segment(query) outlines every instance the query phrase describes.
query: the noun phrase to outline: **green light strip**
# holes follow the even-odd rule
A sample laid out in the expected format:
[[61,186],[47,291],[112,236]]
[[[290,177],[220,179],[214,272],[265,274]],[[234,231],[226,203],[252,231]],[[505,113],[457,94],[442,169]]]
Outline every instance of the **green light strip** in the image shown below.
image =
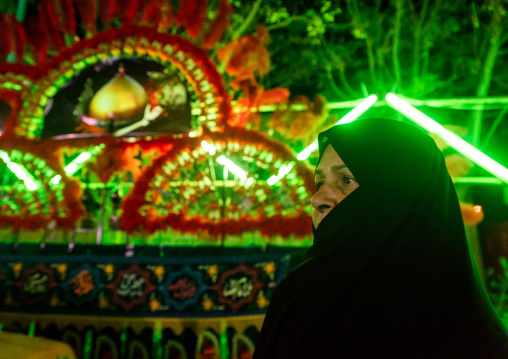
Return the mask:
[[127,328],[123,328],[121,334],[121,346],[120,350],[121,356],[122,358],[126,357],[127,349]]
[[452,181],[457,184],[473,184],[492,185],[502,185],[505,183],[504,182],[497,178],[493,177],[459,177],[457,178],[452,178]]
[[502,180],[508,183],[508,169],[502,166],[462,139],[446,129],[438,123],[415,108],[410,105],[406,102],[390,92],[385,98],[389,105],[415,122],[428,131],[436,134],[446,141],[447,144],[483,168]]
[[[480,105],[498,105],[501,110],[508,102],[508,97],[489,97],[487,98],[458,98],[436,99],[430,99],[420,100],[409,98],[404,98],[405,101],[414,106],[423,106],[439,108],[458,109],[466,110],[471,109],[475,109]],[[328,102],[326,106],[329,110],[353,108],[363,101],[359,100],[335,102]],[[266,105],[258,108],[251,108],[251,112],[272,113],[281,108],[276,106]],[[294,111],[303,111],[308,110],[308,106],[301,104],[296,104],[289,107]],[[192,109],[192,115],[201,115],[201,108],[197,108]],[[380,100],[373,106],[385,106],[386,104],[384,100]],[[233,100],[232,105],[235,112],[240,112]]]
[[[371,95],[365,99],[361,102],[347,114],[336,123],[336,125],[344,124],[350,122],[354,121],[356,119],[366,111],[377,101],[378,97],[375,95]],[[318,143],[316,139],[314,142],[298,154],[297,159],[302,161],[308,158],[314,151],[318,149]]]
[[430,99],[420,100],[408,98],[402,99],[413,106],[424,106],[440,108],[444,108],[460,106],[475,105],[504,105],[508,104],[508,97],[491,97],[487,98],[460,98],[438,99]]

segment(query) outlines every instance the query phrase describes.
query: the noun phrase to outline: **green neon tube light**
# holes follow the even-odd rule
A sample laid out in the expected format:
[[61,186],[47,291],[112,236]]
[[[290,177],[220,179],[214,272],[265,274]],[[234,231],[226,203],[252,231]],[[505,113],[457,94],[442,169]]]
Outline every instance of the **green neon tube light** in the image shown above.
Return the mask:
[[473,184],[492,185],[503,185],[504,183],[503,181],[497,178],[493,177],[458,177],[456,178],[452,178],[452,181],[457,184]]
[[478,165],[491,173],[495,176],[508,183],[508,169],[502,166],[462,139],[446,129],[438,123],[433,120],[395,95],[390,93],[384,97],[389,105],[415,122],[428,131],[436,134],[442,138],[451,147],[470,159]]
[[[361,102],[347,114],[335,124],[338,125],[354,121],[356,119],[366,111],[377,101],[378,97],[375,95],[371,95],[365,99]],[[314,142],[298,154],[297,157],[298,160],[302,161],[308,158],[314,151],[318,149],[318,142],[316,139]]]

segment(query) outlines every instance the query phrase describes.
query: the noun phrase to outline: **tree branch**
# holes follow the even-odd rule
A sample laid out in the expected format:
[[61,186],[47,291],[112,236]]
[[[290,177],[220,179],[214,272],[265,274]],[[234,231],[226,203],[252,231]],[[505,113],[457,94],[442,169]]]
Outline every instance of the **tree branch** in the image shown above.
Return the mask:
[[[478,97],[486,97],[490,86],[495,62],[498,54],[503,26],[502,19],[503,15],[501,11],[503,9],[494,9],[491,24],[491,32],[490,45],[483,66],[483,72],[477,88],[476,95]],[[473,146],[478,146],[480,143],[482,128],[483,109],[473,112],[472,120],[473,134],[473,138],[472,142]],[[502,7],[502,5],[498,3],[498,7]]]
[[250,25],[254,19],[258,11],[263,0],[257,0],[252,7],[247,17],[241,26],[234,32],[232,36],[232,40],[234,40],[240,37]]
[[296,15],[291,17],[286,20],[266,27],[267,30],[270,31],[280,28],[288,26],[294,22],[296,21],[300,21],[305,22],[309,21],[309,17],[298,15]]
[[394,38],[392,52],[392,58],[393,68],[395,80],[395,88],[391,91],[394,91],[399,88],[400,88],[401,84],[401,80],[400,61],[399,57],[400,37],[400,33],[402,14],[403,13],[402,6],[402,0],[396,0],[396,12],[395,21]]
[[[339,72],[339,78],[344,89],[348,92],[350,96],[357,97],[357,93],[350,85],[345,75],[345,66],[338,66]],[[324,50],[329,54],[333,63],[343,63],[343,60],[335,54],[335,53],[331,48],[325,38],[321,36],[320,38],[323,45]],[[348,98],[346,94],[341,91],[338,87],[335,82],[332,71],[331,66],[328,64],[326,68],[327,73],[330,83],[336,92],[342,94],[344,98]]]
[[331,68],[328,66],[326,67],[327,78],[331,87],[334,92],[342,98],[345,99],[349,98],[348,97],[337,85],[333,77]]
[[358,0],[346,0],[346,6],[348,11],[352,17],[353,26],[356,24],[366,35],[365,39],[369,68],[369,72],[372,85],[374,88],[376,85],[376,77],[375,68],[376,70],[375,61],[375,57],[373,51],[373,45],[372,41],[362,20],[360,12],[358,6]]
[[415,37],[413,51],[413,73],[412,78],[413,82],[412,91],[415,97],[419,95],[418,92],[420,89],[420,78],[421,46],[421,40],[422,28],[423,24],[426,14],[429,0],[425,0],[418,20],[416,26],[415,33]]

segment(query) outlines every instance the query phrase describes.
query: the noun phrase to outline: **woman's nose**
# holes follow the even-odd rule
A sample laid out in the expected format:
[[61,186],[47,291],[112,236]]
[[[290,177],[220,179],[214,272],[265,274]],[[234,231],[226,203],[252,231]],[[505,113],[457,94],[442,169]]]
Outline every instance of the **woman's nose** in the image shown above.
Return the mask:
[[337,203],[337,202],[334,198],[333,193],[331,193],[331,191],[327,189],[325,184],[325,186],[321,187],[318,191],[312,198],[312,205],[318,212],[322,212],[328,209],[330,209],[334,207]]

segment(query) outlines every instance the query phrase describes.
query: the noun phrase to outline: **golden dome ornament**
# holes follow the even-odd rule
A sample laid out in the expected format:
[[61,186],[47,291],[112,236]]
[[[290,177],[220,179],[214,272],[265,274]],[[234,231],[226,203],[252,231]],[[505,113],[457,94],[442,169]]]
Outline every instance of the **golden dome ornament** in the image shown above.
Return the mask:
[[121,66],[116,76],[112,79],[96,92],[89,105],[89,116],[97,121],[99,126],[110,126],[114,128],[120,127],[141,119],[143,116],[146,106],[149,102],[148,94],[142,85],[133,78],[125,73],[125,69]]

